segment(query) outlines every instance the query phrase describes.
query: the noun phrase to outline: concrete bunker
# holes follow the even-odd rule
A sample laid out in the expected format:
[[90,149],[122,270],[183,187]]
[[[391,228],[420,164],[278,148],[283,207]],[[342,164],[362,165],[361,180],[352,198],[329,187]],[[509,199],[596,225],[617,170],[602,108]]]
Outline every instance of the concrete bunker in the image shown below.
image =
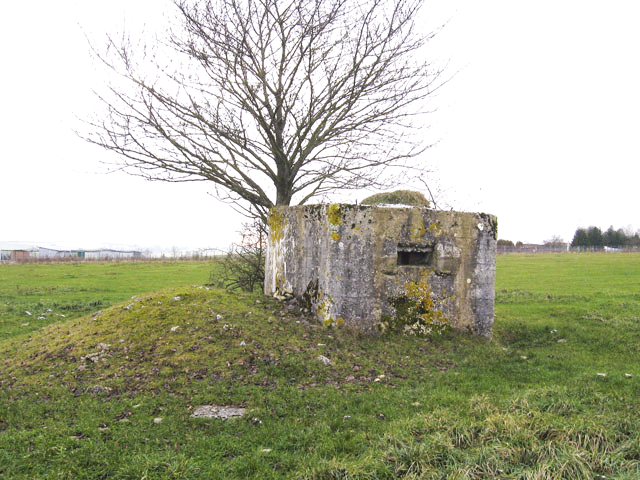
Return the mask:
[[394,315],[394,309],[388,301],[409,282],[426,282],[431,292],[444,300],[438,307],[453,328],[472,331],[476,335],[490,336],[494,314],[497,221],[495,215],[433,210],[425,207],[377,206],[333,204],[273,208],[270,214],[264,289],[266,294],[289,294],[306,303],[326,326],[347,324],[374,332],[385,315]]

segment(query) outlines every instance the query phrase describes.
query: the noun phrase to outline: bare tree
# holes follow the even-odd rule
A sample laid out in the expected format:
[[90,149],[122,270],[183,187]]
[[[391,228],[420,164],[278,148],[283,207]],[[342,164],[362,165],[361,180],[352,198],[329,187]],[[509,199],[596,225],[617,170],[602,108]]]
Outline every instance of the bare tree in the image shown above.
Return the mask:
[[544,241],[543,244],[547,246],[556,247],[565,245],[564,240],[561,236],[557,235],[553,235],[552,237]]
[[[424,0],[216,0],[200,1],[174,0],[178,22],[158,48],[138,48],[125,36],[119,40],[109,36],[107,48],[96,55],[119,76],[100,97],[107,107],[106,115],[90,121],[91,133],[83,135],[87,140],[119,154],[119,165],[127,172],[150,179],[175,182],[204,180],[214,182],[217,195],[264,219],[271,206],[301,203],[338,189],[384,188],[398,183],[397,173],[420,167],[416,158],[427,146],[417,128],[416,116],[427,111],[425,99],[444,83],[441,70],[426,62],[421,49],[436,33],[424,33],[415,20]],[[178,60],[160,62],[157,49],[170,47]]]

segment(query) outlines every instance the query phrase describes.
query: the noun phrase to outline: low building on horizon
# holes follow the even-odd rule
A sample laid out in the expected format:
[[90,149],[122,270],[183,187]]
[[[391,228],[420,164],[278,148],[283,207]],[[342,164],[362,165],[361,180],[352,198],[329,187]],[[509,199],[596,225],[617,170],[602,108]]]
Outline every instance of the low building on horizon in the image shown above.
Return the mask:
[[88,260],[106,260],[129,259],[139,259],[144,257],[142,251],[132,250],[98,249],[94,250],[76,249],[65,250],[39,246],[27,249],[4,249],[0,250],[0,261],[18,262],[38,259],[45,260],[49,259]]

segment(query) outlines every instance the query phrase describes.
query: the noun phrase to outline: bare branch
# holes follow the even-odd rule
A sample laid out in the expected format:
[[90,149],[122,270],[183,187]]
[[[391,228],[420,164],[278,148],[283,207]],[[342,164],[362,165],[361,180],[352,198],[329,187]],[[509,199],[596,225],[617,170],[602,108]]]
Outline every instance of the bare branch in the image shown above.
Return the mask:
[[[120,154],[119,167],[148,179],[167,181],[213,181],[218,197],[242,205],[241,209],[263,217],[273,205],[300,204],[338,189],[392,187],[403,174],[422,167],[414,161],[428,146],[420,132],[418,118],[428,112],[425,101],[446,82],[440,70],[424,60],[423,48],[435,33],[422,34],[414,21],[425,0],[174,0],[179,25],[154,46],[134,45],[126,35],[118,40],[109,36],[103,53],[95,50],[97,58],[114,74],[113,81],[100,96],[107,113],[88,122],[91,132],[82,136],[88,141]],[[159,59],[168,49],[174,53],[164,62]]]

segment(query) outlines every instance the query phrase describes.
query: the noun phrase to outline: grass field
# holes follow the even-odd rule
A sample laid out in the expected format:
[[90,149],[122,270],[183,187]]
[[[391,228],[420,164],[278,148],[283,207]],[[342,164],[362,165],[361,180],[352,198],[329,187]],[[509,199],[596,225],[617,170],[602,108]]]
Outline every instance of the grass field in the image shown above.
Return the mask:
[[0,341],[11,336],[28,333],[53,322],[80,317],[129,298],[142,292],[149,292],[168,287],[191,285],[201,285],[208,280],[211,269],[211,262],[107,262],[100,263],[8,264],[0,265]]
[[[396,337],[363,338],[351,330],[326,330],[309,321],[295,308],[263,297],[197,287],[209,278],[209,266],[195,263],[156,264],[0,266],[0,310],[3,338],[0,342],[0,478],[136,479],[283,478],[316,479],[527,479],[640,478],[640,254],[499,256],[494,337],[492,341],[449,332],[432,339]],[[250,411],[245,417],[226,421],[190,418],[194,407],[207,404],[244,406]],[[326,367],[317,357],[327,356],[333,364]],[[117,278],[106,280],[109,271],[117,271]],[[69,312],[66,317],[39,314]],[[35,315],[47,317],[32,325]]]

